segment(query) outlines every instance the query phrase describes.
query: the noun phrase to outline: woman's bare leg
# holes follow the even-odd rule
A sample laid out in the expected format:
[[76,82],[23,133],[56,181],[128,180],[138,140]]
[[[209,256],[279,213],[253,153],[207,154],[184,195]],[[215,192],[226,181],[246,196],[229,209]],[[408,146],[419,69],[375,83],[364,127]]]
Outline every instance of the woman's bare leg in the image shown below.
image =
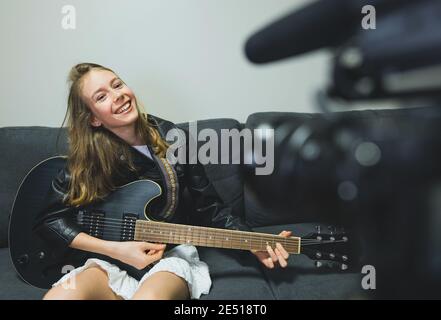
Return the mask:
[[186,281],[173,273],[165,271],[160,271],[147,278],[142,284],[132,298],[132,299],[137,300],[180,300],[189,299],[190,295],[188,286]]
[[97,266],[90,267],[76,275],[75,282],[69,283],[75,285],[75,288],[69,288],[68,283],[65,287],[61,284],[49,290],[43,298],[45,300],[112,300],[123,299],[115,294],[108,285],[108,276],[106,271]]

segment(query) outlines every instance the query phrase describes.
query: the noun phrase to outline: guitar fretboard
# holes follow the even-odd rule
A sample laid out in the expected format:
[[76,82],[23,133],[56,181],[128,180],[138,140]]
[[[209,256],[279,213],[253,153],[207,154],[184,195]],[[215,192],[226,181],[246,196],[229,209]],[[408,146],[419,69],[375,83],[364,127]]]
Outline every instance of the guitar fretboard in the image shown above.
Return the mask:
[[297,237],[291,237],[287,238],[275,235],[253,232],[241,231],[195,226],[159,222],[138,220],[135,228],[134,240],[151,242],[177,244],[191,244],[197,246],[223,248],[245,250],[254,250],[265,251],[268,245],[274,248],[277,243],[281,243],[288,253],[295,254],[299,254],[301,238]]

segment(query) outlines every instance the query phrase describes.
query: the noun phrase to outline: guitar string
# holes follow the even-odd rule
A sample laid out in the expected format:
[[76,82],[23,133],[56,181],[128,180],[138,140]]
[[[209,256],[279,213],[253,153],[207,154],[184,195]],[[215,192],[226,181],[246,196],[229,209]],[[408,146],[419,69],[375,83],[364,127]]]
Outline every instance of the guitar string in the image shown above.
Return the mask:
[[[169,231],[174,229],[170,228],[203,228],[199,230],[206,230],[215,229],[211,232],[222,232],[224,233],[230,231],[235,231],[233,230],[229,230],[225,229],[217,230],[214,228],[195,226],[191,226],[175,224],[171,224],[170,227],[166,227],[165,224],[159,222],[159,223],[148,221],[144,222],[149,224],[148,228],[150,229],[154,228],[155,229],[163,229]],[[101,226],[103,222],[109,226],[112,225],[119,228],[123,228],[123,224],[126,224],[134,221],[120,219],[106,218],[101,218],[99,215],[97,219],[94,219],[94,216],[84,215],[81,217],[90,219],[91,223],[93,223],[96,227],[97,225]],[[282,237],[277,235],[271,235],[269,234],[264,236],[254,235],[253,236],[253,232],[249,232],[249,236],[253,237],[254,236],[259,239],[267,237],[274,241],[273,237],[281,237],[280,240],[291,239]],[[302,238],[302,242],[313,242],[322,243],[323,240],[312,239],[308,239]],[[235,236],[241,236],[234,234],[229,234]],[[335,242],[335,240],[330,240],[330,242]],[[241,232],[247,232],[246,230]],[[161,226],[157,224],[163,225]]]
[[[143,233],[138,236],[151,241],[158,240],[158,242],[169,241],[177,241],[178,238],[181,243],[185,243],[180,239],[188,236],[187,234],[177,231],[175,232],[165,231],[161,229],[157,229],[152,232]],[[261,244],[263,242],[259,239],[254,241],[251,239],[246,239],[235,237],[231,237],[227,238],[220,236],[211,236],[211,238],[200,239],[201,233],[199,239],[195,238],[192,242],[201,242],[205,240],[205,242],[213,241],[217,242],[222,241],[222,242],[229,241],[229,243],[234,243],[241,244],[248,241],[252,244],[252,242]],[[108,229],[104,230],[106,235],[111,235],[133,239],[136,230],[127,230],[123,231],[118,228],[111,231]],[[298,241],[293,239],[288,239],[282,238],[281,241],[285,247],[292,245],[298,246]],[[104,234],[101,230],[95,231],[93,227],[88,230],[92,236],[95,235],[99,236]],[[158,230],[163,232],[159,234]],[[282,242],[288,241],[285,243]]]
[[[243,241],[239,241],[238,243],[233,241],[229,242],[229,246],[220,243],[216,244],[208,244],[207,239],[204,243],[199,241],[187,241],[187,243],[194,244],[197,242],[201,242],[195,245],[199,246],[225,248],[241,250],[253,250],[266,251],[262,245],[261,240],[259,245],[253,248],[251,241],[249,245],[244,245]],[[149,234],[149,237],[140,236],[138,240],[152,242],[180,244],[185,243],[180,238],[183,236],[181,234],[178,240],[175,235],[171,240],[169,235],[165,235],[166,239],[165,240],[164,235],[155,235]],[[298,242],[294,246],[291,242],[291,244],[284,244],[284,248],[291,254],[295,254],[300,253],[299,251]],[[108,240],[112,240],[121,241],[121,236],[118,229],[118,234],[117,234],[110,238],[108,233],[105,238],[103,234],[104,239]],[[335,257],[330,259],[335,262],[339,262],[342,258],[343,254],[335,254]],[[328,243],[344,242],[336,240],[338,241],[328,241]],[[329,260],[324,255],[322,260]],[[303,244],[303,246],[307,246],[309,244]],[[330,254],[328,252],[323,254]],[[343,260],[344,263],[347,260]],[[282,240],[286,240],[285,238]],[[223,239],[220,241],[224,241]]]
[[[107,225],[112,225],[120,227],[121,226],[125,223],[133,223],[133,219],[132,221],[128,220],[108,218],[102,218],[96,219],[95,220],[93,216],[82,216],[89,219],[90,219],[91,223],[97,224],[97,220],[99,220],[98,223],[100,224],[103,222],[109,224]],[[166,228],[164,223],[160,222],[156,222],[144,220],[140,221],[149,224],[149,228],[155,227],[156,228]],[[175,224],[170,224],[174,226],[169,228],[177,227],[178,228],[196,228],[213,229],[214,232],[216,232],[216,228],[204,227],[198,226],[194,226]],[[236,231],[234,230],[220,229],[219,232],[232,231]],[[321,242],[321,240],[313,239],[302,239],[303,241],[307,240],[311,240]],[[277,237],[279,235],[273,235],[269,234],[268,237],[272,237],[276,236]],[[249,232],[251,236],[254,232],[245,231],[241,231],[244,232]],[[109,222],[109,220],[112,221],[116,221],[114,222]],[[158,224],[160,224],[163,226],[158,226]],[[281,239],[287,239],[283,237],[282,237]],[[139,221],[139,219],[138,219],[134,221]],[[172,229],[167,229],[170,230]]]
[[[112,218],[99,216],[95,216],[88,214],[83,214],[82,217],[84,217],[92,219],[96,218],[107,221],[122,222],[122,223],[126,222],[137,221],[141,221],[142,223],[157,224],[163,224],[163,222],[159,222],[146,220],[141,219],[129,220]],[[174,225],[184,226],[185,225],[173,224]],[[189,225],[188,225],[188,227],[193,227]],[[195,226],[198,227],[200,226]]]
[[[164,232],[172,231],[176,229],[181,229],[176,232],[188,232],[185,228],[194,228],[193,232],[194,231],[203,231],[207,232],[220,233],[227,233],[227,236],[232,237],[242,237],[242,234],[228,233],[236,230],[219,229],[207,227],[173,224],[173,226],[168,226],[164,224],[159,225],[151,222],[147,222],[148,226],[145,227],[143,226],[130,225],[128,221],[129,226],[125,229],[131,228],[140,229],[147,228],[150,230],[164,230]],[[124,224],[115,223],[111,223],[99,221],[94,220],[93,218],[88,221],[94,226],[107,226],[117,228],[124,228]],[[271,235],[271,234],[263,236],[255,235],[251,232],[246,234],[250,237],[254,237],[259,239],[264,238],[269,238],[273,240],[273,237],[280,237],[279,240],[296,240],[292,239],[283,237],[276,235]],[[223,237],[217,233],[216,236]]]
[[[133,232],[136,230],[143,229],[145,228],[139,226],[127,225],[111,223],[104,221],[98,222],[91,217],[87,223],[89,228],[105,227],[107,231],[108,230],[112,229],[121,234],[123,228],[125,232]],[[279,240],[285,242],[286,240],[291,241],[300,241],[297,239],[287,238],[276,235],[268,235],[262,236],[256,235],[252,235],[252,232],[248,234],[247,238],[258,240],[268,240],[272,242]],[[161,226],[149,225],[148,228],[149,230],[162,231],[166,233],[172,231],[174,231],[176,227],[167,227]],[[301,239],[302,244],[313,243],[318,243],[316,244],[324,243],[325,240],[307,239]],[[212,231],[214,235],[217,239],[227,239],[215,232],[226,233],[231,230],[221,229],[223,230],[216,230]],[[228,234],[228,239],[234,238],[234,240],[241,239],[245,236],[238,234]],[[183,229],[188,226],[180,225],[176,232],[189,232]],[[208,233],[211,228],[205,227],[201,227],[207,229],[198,229],[203,232]],[[334,243],[339,240],[328,240],[327,243]],[[281,237],[275,240],[274,237]],[[345,242],[343,239],[340,243],[341,242]],[[194,228],[190,226],[189,228]]]
[[[148,233],[149,235],[148,237],[142,236],[142,240],[146,241],[155,242],[164,242],[173,243],[177,242],[180,243],[184,243],[181,238],[187,235],[179,234],[175,233],[172,240],[172,236],[165,233],[161,235],[152,233]],[[209,240],[218,241],[230,241],[229,244],[232,245],[236,245],[240,246],[244,243],[243,239],[237,239],[226,240],[225,238],[214,237]],[[283,243],[285,249],[291,250],[296,252],[298,249],[298,243],[296,240],[293,244],[292,241],[296,239],[289,239],[283,238],[279,240],[287,240],[292,242],[290,243]],[[125,237],[125,234],[121,234],[119,229],[112,233],[106,231],[106,236],[110,235],[114,236],[113,240],[121,240],[121,235]],[[335,243],[346,242],[343,240],[336,240],[332,241],[322,241],[317,244],[331,244]],[[201,239],[196,239],[188,243],[193,243],[198,242],[203,243]],[[254,242],[259,242],[259,248],[263,248],[262,242],[260,239]],[[300,245],[304,246],[316,244],[317,243],[303,243]],[[208,238],[205,241],[206,246],[208,246]],[[250,242],[250,246],[252,246],[252,239]],[[91,232],[93,236],[94,235],[92,230]],[[175,238],[179,237],[179,240]],[[131,234],[126,235],[131,236]],[[104,233],[102,236],[104,237]]]
[[[91,218],[89,226],[90,228],[105,227],[108,229],[112,228],[118,232],[123,231],[120,229],[125,229],[124,231],[128,232],[132,232],[135,230],[143,229],[143,227],[135,226],[131,225],[125,226],[122,224],[111,224],[107,222],[98,222]],[[262,240],[260,239],[269,240],[272,242],[279,240],[285,242],[286,240],[291,241],[300,241],[296,239],[287,238],[275,235],[267,235],[265,236],[253,235],[250,233],[247,238]],[[178,227],[179,230],[175,230],[176,227],[167,227],[161,226],[149,225],[148,228],[150,230],[157,230],[162,231],[165,233],[172,231],[181,232],[189,232],[183,229],[188,227],[182,225]],[[213,231],[214,236],[218,239],[227,239],[216,233],[216,232],[227,233],[231,230],[222,229],[218,231],[217,230]],[[230,232],[228,239],[238,240],[242,240],[244,236],[239,234],[231,234]],[[311,241],[315,242],[320,243],[324,242],[312,239],[303,239],[303,242],[307,243]],[[209,232],[210,228],[204,227],[207,229],[198,229],[201,231],[207,233]],[[281,237],[275,240],[274,237]]]

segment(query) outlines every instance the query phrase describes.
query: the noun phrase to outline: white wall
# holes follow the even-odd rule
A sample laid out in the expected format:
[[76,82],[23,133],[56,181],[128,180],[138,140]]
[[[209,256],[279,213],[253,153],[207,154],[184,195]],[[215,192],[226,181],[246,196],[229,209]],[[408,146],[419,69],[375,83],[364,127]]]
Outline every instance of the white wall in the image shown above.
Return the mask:
[[[258,66],[249,63],[243,53],[244,41],[255,31],[269,22],[311,0],[133,0],[129,1],[113,0],[1,0],[0,5],[0,34],[2,46],[0,64],[0,126],[42,125],[47,126],[60,126],[65,113],[67,93],[66,79],[69,69],[75,64],[81,62],[94,62],[107,66],[116,71],[141,99],[149,112],[176,122],[218,117],[233,117],[243,122],[250,113],[261,111],[292,111],[303,112],[314,111],[313,96],[316,90],[326,84],[328,56],[324,51],[276,63]],[[60,9],[68,3],[76,8],[76,30],[64,30],[61,26],[63,15]]]

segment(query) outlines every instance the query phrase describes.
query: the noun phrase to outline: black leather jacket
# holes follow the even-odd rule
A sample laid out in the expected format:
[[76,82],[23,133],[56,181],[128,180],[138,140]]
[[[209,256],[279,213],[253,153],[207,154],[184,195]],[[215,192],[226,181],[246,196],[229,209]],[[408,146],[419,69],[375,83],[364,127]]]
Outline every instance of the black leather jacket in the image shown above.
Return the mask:
[[[249,231],[249,226],[244,223],[240,217],[234,215],[231,208],[223,203],[213,186],[206,176],[203,166],[199,164],[179,164],[174,165],[179,179],[180,201],[172,222],[194,224],[231,229]],[[47,199],[47,206],[41,213],[40,218],[36,224],[39,233],[56,247],[61,248],[67,248],[72,241],[81,231],[74,218],[76,208],[66,205],[63,200],[67,193],[70,177],[67,169],[62,169],[54,179],[49,191]],[[164,183],[154,160],[147,157],[133,147],[133,160],[137,169],[136,173],[128,171],[126,180],[120,182],[123,184],[143,178],[147,178],[160,184],[164,191]],[[168,121],[149,115],[148,119],[158,130],[164,138],[169,129],[176,128],[174,124]],[[187,188],[190,194],[191,203],[183,201],[183,194]]]

